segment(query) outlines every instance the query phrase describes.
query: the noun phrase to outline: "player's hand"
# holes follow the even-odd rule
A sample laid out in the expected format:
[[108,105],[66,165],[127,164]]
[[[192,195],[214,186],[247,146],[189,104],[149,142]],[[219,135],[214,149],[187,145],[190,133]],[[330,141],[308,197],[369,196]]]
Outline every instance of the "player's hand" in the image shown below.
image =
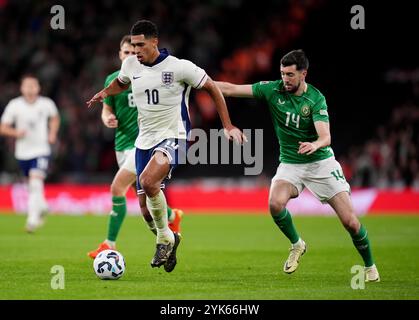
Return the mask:
[[18,139],[22,138],[26,136],[26,130],[17,130],[16,133],[16,138]]
[[241,130],[236,127],[232,125],[231,125],[228,127],[224,128],[224,133],[225,137],[229,140],[233,140],[234,141],[238,144],[243,144],[243,143],[248,141],[247,138]]
[[109,114],[106,118],[104,122],[105,126],[109,128],[117,128],[118,126],[118,121],[115,115],[116,114]]
[[319,149],[318,145],[316,143],[312,142],[299,142],[299,147],[298,154],[305,154],[310,155],[312,154]]
[[109,95],[103,90],[101,90],[101,91],[97,93],[88,101],[86,103],[89,109],[95,102],[103,102],[103,100]]
[[49,133],[48,136],[48,140],[49,144],[55,144],[57,140],[57,135],[52,133]]

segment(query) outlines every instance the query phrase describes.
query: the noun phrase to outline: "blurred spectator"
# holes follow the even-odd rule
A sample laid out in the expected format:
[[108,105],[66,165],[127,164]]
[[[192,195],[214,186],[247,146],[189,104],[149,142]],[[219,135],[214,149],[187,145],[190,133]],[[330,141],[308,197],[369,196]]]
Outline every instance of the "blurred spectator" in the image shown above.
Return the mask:
[[389,121],[386,125],[378,127],[374,136],[363,144],[360,149],[351,149],[348,155],[343,155],[342,158],[345,164],[344,168],[347,178],[354,187],[366,187],[389,188],[400,189],[406,187],[418,188],[419,148],[419,107],[411,102],[407,102],[394,108]]

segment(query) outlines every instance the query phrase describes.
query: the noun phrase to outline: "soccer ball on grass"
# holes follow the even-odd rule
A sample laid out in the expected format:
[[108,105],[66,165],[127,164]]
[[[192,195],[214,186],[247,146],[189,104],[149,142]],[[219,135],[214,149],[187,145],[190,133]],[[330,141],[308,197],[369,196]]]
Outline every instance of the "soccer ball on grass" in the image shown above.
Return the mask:
[[124,274],[125,270],[125,263],[124,258],[121,253],[115,250],[104,250],[98,254],[94,260],[93,264],[94,270],[96,274],[100,279],[105,280],[115,280],[120,278]]

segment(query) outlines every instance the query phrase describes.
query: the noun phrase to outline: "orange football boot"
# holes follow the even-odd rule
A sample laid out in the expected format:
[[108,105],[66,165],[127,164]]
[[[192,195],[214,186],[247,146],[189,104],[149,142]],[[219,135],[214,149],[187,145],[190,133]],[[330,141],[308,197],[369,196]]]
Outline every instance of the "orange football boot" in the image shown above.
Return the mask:
[[175,217],[173,221],[168,223],[169,228],[174,232],[180,234],[180,229],[181,231],[180,224],[181,220],[184,213],[182,210],[173,208],[172,210],[175,215]]
[[88,256],[93,259],[95,259],[97,255],[101,252],[105,250],[115,250],[115,248],[113,248],[106,243],[107,242],[102,242],[96,250],[88,252]]

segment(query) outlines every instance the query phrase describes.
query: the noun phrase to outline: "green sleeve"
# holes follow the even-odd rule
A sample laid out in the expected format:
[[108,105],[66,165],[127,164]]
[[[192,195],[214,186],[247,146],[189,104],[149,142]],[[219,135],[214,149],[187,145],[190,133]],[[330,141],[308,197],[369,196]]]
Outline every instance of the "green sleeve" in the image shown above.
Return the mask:
[[329,118],[328,114],[326,101],[323,95],[318,102],[313,106],[313,113],[312,117],[314,122],[317,121],[329,122]]
[[265,92],[263,89],[264,86],[270,82],[267,81],[263,81],[256,83],[252,84],[252,92],[254,97],[260,99],[264,99],[265,97]]
[[[102,101],[105,103],[113,108],[114,108],[114,96],[108,96]],[[104,86],[106,88],[114,79],[114,77],[112,77],[111,75],[106,78]]]

